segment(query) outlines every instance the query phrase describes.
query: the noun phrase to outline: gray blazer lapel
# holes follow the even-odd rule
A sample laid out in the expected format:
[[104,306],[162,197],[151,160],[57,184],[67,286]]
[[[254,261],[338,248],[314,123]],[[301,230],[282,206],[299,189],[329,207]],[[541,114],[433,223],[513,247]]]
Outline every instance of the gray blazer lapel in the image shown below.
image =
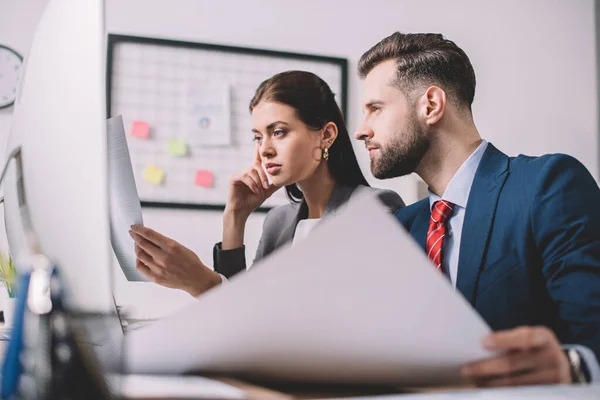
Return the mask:
[[484,154],[475,176],[469,196],[462,232],[459,257],[458,273],[456,287],[469,302],[473,303],[477,279],[481,270],[483,258],[488,245],[489,236],[494,220],[499,194],[507,176],[509,158],[490,144]]
[[[323,215],[323,219],[335,214],[339,208],[349,200],[354,190],[352,187],[340,185],[336,185],[334,188],[330,197]],[[281,233],[277,241],[278,246],[293,240],[296,228],[300,220],[308,218],[308,207],[304,199],[297,208],[297,212],[292,220]]]
[[336,185],[333,190],[324,212],[323,217],[324,219],[330,215],[335,215],[341,206],[348,202],[356,188],[340,185]]
[[282,231],[277,240],[276,248],[280,246],[293,240],[295,233],[296,227],[301,219],[305,219],[308,215],[308,208],[306,202],[303,200],[297,208],[297,211],[293,218]]

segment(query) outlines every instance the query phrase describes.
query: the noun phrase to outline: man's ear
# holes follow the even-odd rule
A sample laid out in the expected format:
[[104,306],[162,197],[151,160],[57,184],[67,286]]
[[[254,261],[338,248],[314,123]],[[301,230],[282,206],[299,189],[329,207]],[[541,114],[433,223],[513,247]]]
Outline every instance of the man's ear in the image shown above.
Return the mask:
[[338,129],[336,124],[332,122],[328,122],[322,129],[321,138],[321,146],[323,149],[330,148],[333,143],[336,139],[338,134]]
[[425,124],[430,125],[430,126],[435,124],[443,117],[447,103],[446,92],[441,88],[437,86],[430,86],[421,97],[418,102],[418,109],[421,117]]

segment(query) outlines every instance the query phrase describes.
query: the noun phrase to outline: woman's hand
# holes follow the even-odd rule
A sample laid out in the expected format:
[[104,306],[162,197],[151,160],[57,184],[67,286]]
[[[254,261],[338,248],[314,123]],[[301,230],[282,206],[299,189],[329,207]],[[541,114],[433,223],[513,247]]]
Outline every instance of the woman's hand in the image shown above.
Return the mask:
[[259,153],[257,151],[254,163],[250,168],[237,175],[231,177],[230,181],[228,198],[225,213],[231,213],[242,219],[246,218],[255,210],[279,188],[269,183],[266,174],[262,167]]
[[154,282],[165,287],[181,289],[196,297],[221,283],[221,276],[204,265],[197,255],[192,251],[174,240],[168,238],[149,228],[139,225],[133,225],[130,234],[135,242],[136,266],[139,271]]

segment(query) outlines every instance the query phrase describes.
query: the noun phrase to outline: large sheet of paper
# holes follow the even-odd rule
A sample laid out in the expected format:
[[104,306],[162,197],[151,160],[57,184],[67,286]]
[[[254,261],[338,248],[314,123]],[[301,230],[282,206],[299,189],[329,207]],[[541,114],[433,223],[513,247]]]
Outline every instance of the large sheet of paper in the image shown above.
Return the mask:
[[443,275],[436,271],[424,253],[377,199],[368,194],[347,205],[345,212],[323,221],[304,241],[276,252],[251,270],[232,279],[229,283],[202,296],[198,302],[150,326],[126,335],[125,360],[128,370],[135,373],[221,372],[246,377],[290,381],[350,383],[438,384],[459,383],[459,367],[466,362],[490,356],[481,346],[481,339],[491,331],[484,321]]
[[134,241],[128,233],[132,224],[143,224],[141,206],[135,181],[123,123],[122,116],[120,115],[107,120],[108,147],[109,192],[110,204],[110,214],[111,242],[115,255],[124,274],[129,281],[149,281],[136,268],[136,257],[134,249]]

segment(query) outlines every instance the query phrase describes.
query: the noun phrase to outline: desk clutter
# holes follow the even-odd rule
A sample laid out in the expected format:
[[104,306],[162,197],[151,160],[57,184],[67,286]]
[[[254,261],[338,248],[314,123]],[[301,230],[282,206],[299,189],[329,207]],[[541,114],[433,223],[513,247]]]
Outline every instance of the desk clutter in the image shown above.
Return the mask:
[[65,306],[62,282],[57,269],[48,262],[35,268],[32,272],[22,274],[19,280],[19,291],[14,324],[11,328],[10,340],[6,349],[3,362],[0,395],[1,399],[75,399],[106,400],[111,398],[111,392],[103,377],[103,372],[88,344],[87,334],[78,323],[82,317]]

